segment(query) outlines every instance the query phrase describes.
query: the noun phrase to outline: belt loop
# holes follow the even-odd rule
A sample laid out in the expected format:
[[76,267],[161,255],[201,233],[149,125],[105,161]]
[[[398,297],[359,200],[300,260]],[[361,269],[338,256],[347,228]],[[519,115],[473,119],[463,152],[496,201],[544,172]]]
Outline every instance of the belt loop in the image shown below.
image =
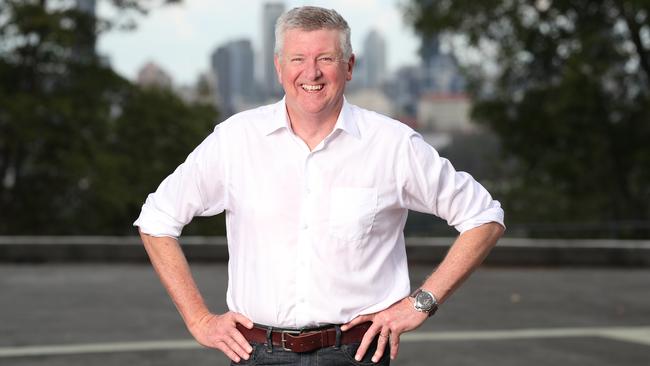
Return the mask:
[[334,349],[338,350],[340,348],[341,342],[341,338],[342,332],[339,325],[335,325],[336,337],[335,342]]
[[272,331],[273,328],[272,327],[268,327],[266,333],[266,339],[267,337],[266,344],[266,352],[269,353],[273,353]]

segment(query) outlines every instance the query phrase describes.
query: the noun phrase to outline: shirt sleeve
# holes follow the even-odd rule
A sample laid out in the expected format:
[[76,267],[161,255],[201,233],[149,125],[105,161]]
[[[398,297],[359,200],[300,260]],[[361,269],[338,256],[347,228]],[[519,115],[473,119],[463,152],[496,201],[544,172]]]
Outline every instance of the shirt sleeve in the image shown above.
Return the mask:
[[184,226],[190,222],[194,216],[212,216],[224,211],[226,206],[226,176],[224,166],[224,145],[220,143],[221,135],[218,127],[201,143],[173,173],[165,178],[154,193],[149,194],[143,206],[139,216],[133,225],[139,227],[142,232],[154,236],[165,236],[178,238]]
[[418,133],[412,132],[404,148],[406,156],[403,160],[401,172],[401,198],[403,206],[411,210],[432,214],[444,219],[459,232],[463,232],[489,222],[495,222],[505,227],[504,222],[504,213],[499,202],[493,199],[487,190],[468,173],[456,171],[452,165],[447,159],[440,157],[438,153],[433,147],[426,143]]

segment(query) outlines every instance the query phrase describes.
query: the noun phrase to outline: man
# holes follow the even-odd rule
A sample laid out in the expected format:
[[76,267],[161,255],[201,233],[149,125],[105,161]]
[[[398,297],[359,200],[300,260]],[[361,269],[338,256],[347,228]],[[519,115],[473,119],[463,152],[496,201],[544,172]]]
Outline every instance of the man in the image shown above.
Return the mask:
[[[336,365],[373,361],[386,365],[398,355],[400,335],[421,325],[481,262],[503,232],[503,211],[483,187],[465,173],[458,172],[416,133],[399,122],[348,104],[343,95],[346,82],[351,80],[354,63],[348,25],[336,11],[313,7],[299,7],[284,14],[277,22],[275,66],[286,97],[278,103],[237,114],[219,125],[148,198],[137,221],[144,245],[159,276],[193,336],[200,344],[223,351],[234,363],[313,362]],[[230,259],[227,303],[230,311],[224,314],[211,314],[200,295],[176,238],[192,217],[218,214],[225,211]],[[408,209],[426,212],[442,217],[462,232],[442,262],[417,291],[410,292],[403,233]]]

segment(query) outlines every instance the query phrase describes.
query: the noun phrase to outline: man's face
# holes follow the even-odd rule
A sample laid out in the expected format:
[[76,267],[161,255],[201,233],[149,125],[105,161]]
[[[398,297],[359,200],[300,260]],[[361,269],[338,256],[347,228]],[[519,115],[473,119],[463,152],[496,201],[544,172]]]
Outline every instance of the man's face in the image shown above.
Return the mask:
[[275,64],[279,80],[285,90],[286,102],[290,116],[299,117],[318,117],[323,120],[337,117],[342,105],[345,83],[351,79],[354,62],[354,55],[348,60],[344,60],[340,46],[339,31],[324,29],[312,31],[306,31],[298,29],[291,29],[285,31],[283,49],[280,55],[275,57]]

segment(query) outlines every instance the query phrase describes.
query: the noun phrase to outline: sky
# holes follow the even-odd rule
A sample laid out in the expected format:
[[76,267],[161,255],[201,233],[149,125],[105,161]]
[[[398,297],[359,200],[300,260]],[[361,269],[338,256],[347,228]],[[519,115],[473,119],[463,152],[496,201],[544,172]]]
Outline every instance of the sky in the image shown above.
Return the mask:
[[[261,48],[261,25],[263,0],[184,0],[184,4],[161,7],[138,19],[136,30],[128,32],[112,31],[102,36],[98,43],[98,52],[108,57],[113,68],[124,77],[134,80],[139,69],[147,62],[153,61],[170,74],[176,84],[186,85],[194,83],[200,73],[209,70],[209,57],[213,50],[230,40],[246,38],[251,40],[257,58]],[[404,22],[402,13],[398,5],[407,0],[341,0],[319,1],[296,1],[284,0],[286,10],[296,6],[313,5],[336,9],[346,19],[352,30],[352,44],[354,52],[361,55],[363,39],[372,28],[378,30],[386,40],[388,72],[392,71],[403,65],[412,65],[418,62],[419,39],[409,25]],[[97,10],[100,16],[112,14],[107,2],[99,1]]]

